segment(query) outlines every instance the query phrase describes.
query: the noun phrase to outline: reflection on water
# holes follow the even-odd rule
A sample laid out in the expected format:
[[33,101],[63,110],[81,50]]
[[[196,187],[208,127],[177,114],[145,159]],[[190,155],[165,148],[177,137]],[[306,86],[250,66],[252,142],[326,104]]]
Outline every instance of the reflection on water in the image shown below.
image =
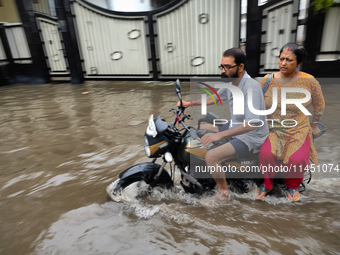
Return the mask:
[[[340,231],[340,183],[336,172],[329,173],[328,178],[322,173],[314,173],[312,182],[301,196],[301,203],[289,204],[285,198],[266,197],[265,201],[255,201],[256,189],[246,194],[233,194],[232,201],[209,208],[201,205],[201,198],[186,194],[177,186],[169,191],[156,190],[148,200],[123,200],[119,202],[108,200],[105,188],[118,177],[119,172],[132,165],[148,160],[144,155],[143,138],[149,115],[162,113],[168,121],[172,121],[172,114],[168,110],[176,105],[177,99],[171,82],[89,82],[82,85],[59,84],[51,85],[21,85],[0,87],[0,149],[1,178],[0,183],[0,215],[1,227],[0,234],[0,254],[134,254],[171,254],[175,253],[192,254],[240,254],[259,253],[312,254],[317,253],[336,254],[340,249],[338,240]],[[321,121],[329,127],[327,133],[317,141],[316,146],[319,153],[320,164],[339,164],[339,113],[338,86],[329,85],[323,88],[326,99],[326,114]],[[184,97],[188,97],[189,83],[183,83]]]

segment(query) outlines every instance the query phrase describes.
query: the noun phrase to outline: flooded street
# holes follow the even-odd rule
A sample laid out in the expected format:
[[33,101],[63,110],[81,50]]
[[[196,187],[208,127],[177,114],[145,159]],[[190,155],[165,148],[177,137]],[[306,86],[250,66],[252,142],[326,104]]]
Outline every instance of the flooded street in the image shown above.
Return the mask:
[[[340,171],[333,170],[326,173],[314,173],[312,181],[301,195],[301,202],[292,204],[285,197],[277,198],[269,195],[264,201],[255,201],[256,189],[246,194],[233,194],[231,201],[212,208],[202,206],[199,197],[186,194],[177,186],[171,191],[156,190],[150,198],[143,201],[115,202],[108,198],[105,188],[117,178],[121,171],[134,164],[150,160],[146,157],[143,146],[143,136],[151,114],[161,114],[169,123],[174,119],[169,109],[175,107],[178,100],[173,88],[173,82],[95,81],[80,85],[62,84],[0,86],[0,204],[0,254],[217,254],[340,254]],[[340,116],[339,85],[331,84],[322,86],[326,102],[326,110],[321,122],[329,128],[315,143],[319,158],[319,165],[340,165]],[[189,83],[182,83],[183,98],[189,98]]]

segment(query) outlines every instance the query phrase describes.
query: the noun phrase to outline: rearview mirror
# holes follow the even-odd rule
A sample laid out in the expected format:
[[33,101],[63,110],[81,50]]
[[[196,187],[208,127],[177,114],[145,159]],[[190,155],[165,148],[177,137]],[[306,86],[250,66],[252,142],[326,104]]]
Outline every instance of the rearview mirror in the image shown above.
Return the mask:
[[180,93],[181,91],[181,87],[179,79],[177,79],[175,83],[175,87],[174,85],[176,93]]
[[174,87],[180,101],[181,101],[181,106],[182,104],[181,89],[181,87],[179,79],[177,79],[175,83],[175,86]]

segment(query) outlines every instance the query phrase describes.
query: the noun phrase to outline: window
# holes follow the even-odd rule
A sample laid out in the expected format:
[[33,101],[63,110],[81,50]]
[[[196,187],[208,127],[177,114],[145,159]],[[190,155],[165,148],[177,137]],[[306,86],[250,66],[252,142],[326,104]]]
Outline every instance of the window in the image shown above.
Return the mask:
[[331,7],[327,12],[324,25],[323,30],[321,45],[320,54],[318,54],[316,60],[319,61],[325,61],[336,60],[340,59],[340,29],[339,31],[340,23],[340,6]]

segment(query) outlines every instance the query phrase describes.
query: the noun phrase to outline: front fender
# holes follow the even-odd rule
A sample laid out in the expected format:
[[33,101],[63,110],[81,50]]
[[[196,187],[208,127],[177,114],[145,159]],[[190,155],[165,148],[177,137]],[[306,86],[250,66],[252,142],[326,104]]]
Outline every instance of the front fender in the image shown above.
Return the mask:
[[150,162],[144,162],[146,163],[141,163],[133,166],[125,170],[119,174],[119,178],[122,180],[129,179],[144,180],[147,184],[149,180],[150,182],[150,178],[157,174],[159,169],[161,166],[158,164]]
[[[144,162],[146,163],[141,163],[133,166],[125,170],[119,174],[119,178],[120,180],[115,189],[116,190],[123,189],[132,183],[138,181],[144,181],[148,184],[149,184],[153,183],[155,175],[157,174],[161,165],[155,163],[149,162]],[[166,185],[166,187],[170,187],[172,185],[172,181],[171,178],[166,170],[164,169],[161,174],[159,178],[157,178],[157,183],[153,184],[160,185]]]

